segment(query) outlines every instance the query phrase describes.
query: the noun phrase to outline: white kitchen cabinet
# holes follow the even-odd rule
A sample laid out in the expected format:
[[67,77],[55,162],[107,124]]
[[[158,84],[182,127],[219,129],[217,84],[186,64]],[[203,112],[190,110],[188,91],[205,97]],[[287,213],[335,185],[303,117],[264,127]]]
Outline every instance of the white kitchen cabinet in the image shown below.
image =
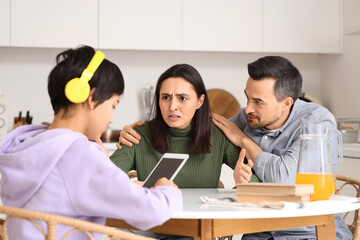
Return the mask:
[[215,0],[183,0],[183,50],[218,51],[245,52],[261,52],[262,42],[262,0],[225,0],[221,1]]
[[305,53],[341,53],[342,49],[342,0],[263,0],[264,7],[263,32],[263,52],[282,52]]
[[10,46],[10,0],[0,0],[0,46]]
[[[337,164],[337,167],[336,174],[354,178],[360,180],[360,144],[354,143],[356,144],[347,143],[343,145],[343,162]],[[354,189],[350,187],[346,187],[342,192],[343,195],[347,195],[354,196]],[[339,186],[339,183],[337,183],[337,186]]]
[[360,179],[360,144],[358,143],[344,143],[343,146],[343,162],[338,163],[337,166],[337,174],[338,174],[358,179]]
[[81,44],[90,45],[94,47],[98,47],[98,0],[63,0],[59,1],[39,0],[24,1],[22,0],[11,0],[11,45],[18,47],[75,47]]
[[347,0],[343,2],[344,16],[343,27],[344,25],[344,33],[347,35],[360,35],[360,13],[359,15],[360,9],[360,1],[358,0]]
[[202,51],[247,52],[304,53],[342,53],[342,0],[179,0],[79,0],[75,1],[67,0],[58,1],[40,0],[25,1],[21,0],[0,0],[0,46],[29,47],[49,47],[66,48],[86,44],[96,48],[134,50],[169,50]]
[[182,19],[181,10],[181,0],[154,0],[150,1],[146,0],[99,0],[99,42],[100,48],[117,49],[131,49],[154,50],[181,50],[181,23]]

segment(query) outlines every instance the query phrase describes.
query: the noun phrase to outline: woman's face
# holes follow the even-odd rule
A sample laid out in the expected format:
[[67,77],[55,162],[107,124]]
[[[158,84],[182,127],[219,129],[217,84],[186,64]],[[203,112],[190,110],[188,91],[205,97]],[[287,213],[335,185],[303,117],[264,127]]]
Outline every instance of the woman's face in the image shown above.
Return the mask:
[[174,128],[182,129],[188,126],[191,122],[196,110],[202,106],[205,97],[203,94],[199,99],[192,84],[182,78],[174,78],[172,77],[165,80],[162,84],[160,88],[159,106],[161,111],[162,116],[167,125]]

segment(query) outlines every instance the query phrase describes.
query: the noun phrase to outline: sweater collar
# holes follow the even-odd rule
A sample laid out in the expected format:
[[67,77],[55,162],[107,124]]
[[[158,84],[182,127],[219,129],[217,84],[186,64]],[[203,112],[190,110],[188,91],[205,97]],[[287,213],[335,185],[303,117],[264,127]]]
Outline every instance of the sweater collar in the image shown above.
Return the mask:
[[183,137],[191,135],[191,124],[183,129],[172,128],[170,127],[169,129],[170,135],[178,137]]

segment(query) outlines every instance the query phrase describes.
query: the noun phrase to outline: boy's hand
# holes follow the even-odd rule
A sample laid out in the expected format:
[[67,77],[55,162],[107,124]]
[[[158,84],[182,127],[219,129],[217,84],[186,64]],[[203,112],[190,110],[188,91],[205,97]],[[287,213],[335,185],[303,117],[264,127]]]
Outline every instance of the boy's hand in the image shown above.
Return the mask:
[[171,180],[168,179],[164,177],[162,178],[161,178],[155,183],[154,188],[157,186],[164,186],[169,185],[174,187],[180,191],[180,190],[176,184]]

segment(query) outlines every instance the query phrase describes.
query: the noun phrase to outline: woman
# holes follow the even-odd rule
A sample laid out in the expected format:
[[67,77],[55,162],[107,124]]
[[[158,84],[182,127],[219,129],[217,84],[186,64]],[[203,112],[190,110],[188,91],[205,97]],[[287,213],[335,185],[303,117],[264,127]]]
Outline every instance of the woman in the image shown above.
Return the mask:
[[[28,125],[19,127],[4,137],[0,144],[0,170],[2,177],[0,184],[2,202],[5,205],[63,215],[104,225],[106,217],[123,219],[130,224],[141,229],[147,229],[161,224],[167,220],[174,212],[182,209],[182,198],[181,193],[174,183],[164,178],[157,182],[154,189],[143,188],[129,180],[128,175],[112,164],[99,145],[90,140],[98,139],[102,133],[113,120],[113,110],[119,102],[120,97],[124,89],[124,82],[120,69],[113,63],[96,55],[94,49],[88,46],[84,46],[79,48],[66,50],[57,56],[57,64],[49,75],[48,90],[55,116],[50,126],[44,126]],[[8,222],[8,232],[11,239],[42,239],[42,234],[31,223],[17,219]],[[69,83],[76,77],[75,84],[83,84],[78,77],[83,78],[85,73],[85,78],[90,76],[89,86],[90,92],[86,95],[76,94],[77,88],[67,89]],[[69,227],[58,225],[57,230],[57,240],[69,231]],[[89,239],[87,235],[75,231],[66,239]],[[98,68],[91,64],[90,59],[100,64]],[[44,222],[37,222],[45,229]],[[102,239],[99,235],[94,239]],[[85,96],[81,101],[79,96]]]
[[144,181],[165,152],[180,153],[186,153],[191,156],[173,181],[181,188],[217,188],[223,162],[233,169],[235,183],[254,181],[258,181],[257,177],[251,173],[252,163],[250,159],[248,165],[243,164],[245,149],[240,154],[240,149],[231,143],[219,128],[213,125],[206,89],[199,73],[195,68],[187,64],[179,64],[171,67],[161,75],[156,85],[154,101],[154,118],[142,126],[134,128],[141,137],[141,141],[132,147],[124,146],[120,149],[116,150],[110,159],[125,172],[136,169],[139,181]]

